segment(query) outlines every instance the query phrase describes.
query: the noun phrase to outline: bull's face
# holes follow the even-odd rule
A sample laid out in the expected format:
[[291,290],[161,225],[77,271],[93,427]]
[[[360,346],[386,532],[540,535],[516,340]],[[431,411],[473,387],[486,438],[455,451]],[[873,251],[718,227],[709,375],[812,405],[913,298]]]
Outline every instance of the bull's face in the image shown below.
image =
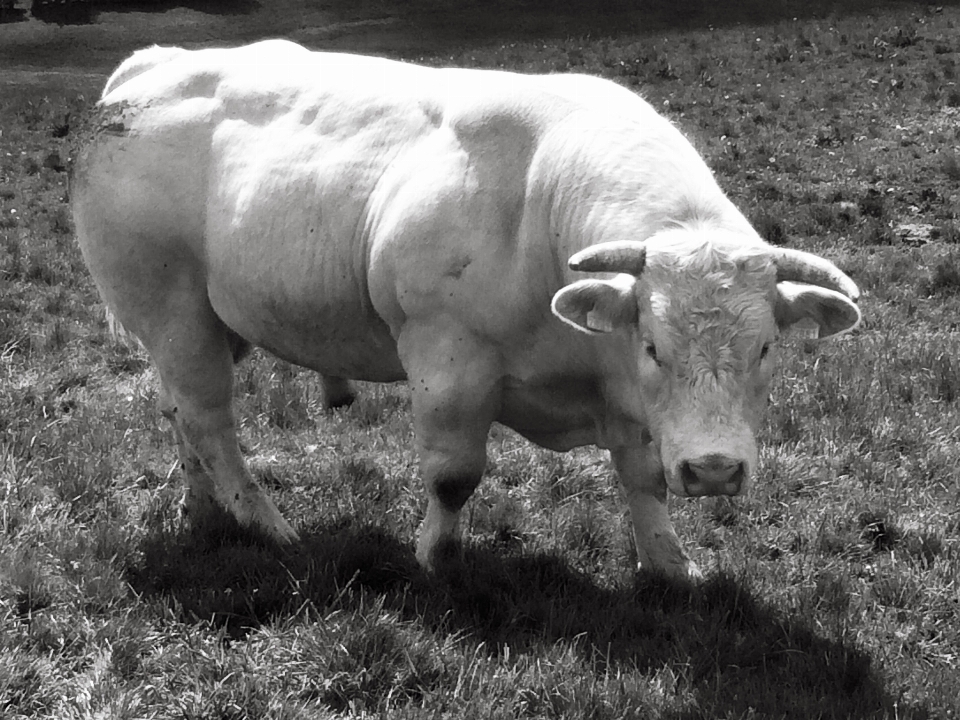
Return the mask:
[[[830,263],[804,253],[779,250],[735,233],[678,231],[663,233],[647,243],[609,243],[591,248],[571,258],[571,267],[583,270],[625,272],[611,279],[579,281],[564,288],[554,297],[553,310],[563,320],[588,333],[621,332],[628,337],[636,373],[634,414],[658,448],[667,485],[676,495],[735,495],[747,490],[757,465],[756,437],[772,379],[779,329],[806,318],[818,323],[821,337],[852,328],[859,320],[855,285]],[[783,280],[784,276],[807,281],[803,285]]]
[[636,326],[638,386],[647,426],[659,449],[669,489],[680,495],[736,494],[745,490],[757,465],[756,433],[770,386],[777,330],[774,317],[775,297],[775,270],[768,257],[755,255],[733,260],[705,244],[690,255],[651,254],[647,267],[632,287],[638,309]]

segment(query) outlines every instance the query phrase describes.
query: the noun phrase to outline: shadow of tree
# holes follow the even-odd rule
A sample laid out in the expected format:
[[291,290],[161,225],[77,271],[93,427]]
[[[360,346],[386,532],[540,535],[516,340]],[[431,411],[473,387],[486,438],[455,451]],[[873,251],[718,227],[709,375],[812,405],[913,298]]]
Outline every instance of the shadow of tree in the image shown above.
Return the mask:
[[27,14],[25,9],[16,7],[13,0],[0,0],[0,24],[13,23],[27,20]]
[[[331,0],[325,7],[334,17],[357,20],[387,15],[406,27],[415,29],[421,42],[436,49],[447,47],[461,49],[486,42],[507,39],[539,40],[576,37],[613,37],[628,34],[649,34],[674,30],[687,30],[743,24],[763,24],[795,19],[837,17],[869,13],[880,9],[911,8],[919,12],[930,12],[929,4],[900,0],[681,0],[530,0],[413,0],[391,3],[359,3],[348,0]],[[955,0],[937,4],[956,5]]]
[[[505,557],[495,551],[471,548],[437,576],[427,577],[416,564],[411,549],[376,527],[346,523],[314,528],[297,547],[287,551],[276,549],[235,528],[211,535],[165,533],[151,538],[143,547],[144,564],[130,572],[130,584],[142,595],[171,597],[186,619],[207,618],[237,638],[271,620],[293,616],[307,600],[319,609],[355,609],[372,593],[383,599],[383,607],[436,633],[474,638],[495,654],[508,644],[513,652],[530,651],[560,641],[573,642],[595,673],[639,671],[652,674],[666,666],[679,671],[696,696],[696,712],[668,716],[677,720],[712,717],[770,716],[783,717],[866,718],[894,715],[895,700],[886,693],[868,655],[847,635],[838,640],[821,637],[803,618],[785,616],[734,578],[719,574],[693,590],[656,578],[641,578],[619,587],[605,589],[555,556]],[[899,703],[900,716],[926,716],[924,707],[909,708]]]
[[90,24],[96,22],[99,13],[103,11],[160,13],[181,7],[212,15],[242,15],[252,13],[261,7],[258,0],[69,0],[32,0],[30,14],[35,18],[44,22],[62,25],[73,25]]
[[62,25],[77,25],[93,23],[95,17],[95,12],[92,3],[88,0],[33,0],[30,9],[30,14],[35,18],[44,22]]
[[[67,45],[58,34],[43,33],[43,23],[36,23],[39,29],[0,42],[0,64],[46,68],[98,68],[107,74],[123,56],[151,42],[194,47],[210,45],[232,46],[267,37],[287,37],[312,48],[415,58],[423,55],[461,53],[503,42],[588,38],[585,42],[628,35],[640,38],[674,30],[714,27],[739,23],[762,23],[814,17],[839,17],[897,8],[919,13],[936,12],[936,8],[905,0],[693,0],[677,2],[670,0],[497,0],[328,0],[319,6],[302,0],[276,0],[268,5],[255,0],[13,0],[24,19],[22,8],[33,2],[33,14],[49,23],[124,27],[109,48],[99,43],[100,33],[77,33]],[[205,14],[183,25],[163,13],[184,7]],[[147,13],[134,29],[117,18],[127,10]],[[958,4],[960,0],[945,0],[945,4]]]
[[92,0],[97,10],[115,12],[163,12],[180,7],[211,15],[242,15],[256,11],[262,6],[258,0]]
[[[540,40],[577,37],[613,37],[628,34],[646,35],[673,30],[685,30],[741,24],[763,24],[795,19],[865,14],[881,9],[902,8],[925,12],[932,11],[927,4],[904,0],[682,0],[486,0],[327,0],[322,7],[323,22],[313,29],[323,45],[388,52],[460,50],[498,40]],[[297,26],[296,18],[304,8],[288,2],[266,8],[257,0],[32,0],[31,14],[42,21],[61,24],[96,23],[99,12],[130,12],[161,13],[177,8],[189,8],[212,16],[256,15],[262,22],[262,35],[282,35]],[[156,39],[161,42],[178,42],[176,37],[169,33]],[[228,31],[220,40],[226,44],[239,40]],[[954,5],[960,0],[946,0],[937,5]],[[251,39],[245,30],[241,39]]]

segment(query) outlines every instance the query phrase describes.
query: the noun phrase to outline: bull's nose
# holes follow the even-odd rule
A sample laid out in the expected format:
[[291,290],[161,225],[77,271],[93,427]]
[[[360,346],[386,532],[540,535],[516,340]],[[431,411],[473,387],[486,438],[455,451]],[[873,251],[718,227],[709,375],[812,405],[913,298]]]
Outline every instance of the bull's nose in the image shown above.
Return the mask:
[[681,463],[681,474],[684,487],[688,494],[692,496],[719,495],[735,495],[740,492],[745,475],[744,463],[740,461],[721,454],[711,454]]

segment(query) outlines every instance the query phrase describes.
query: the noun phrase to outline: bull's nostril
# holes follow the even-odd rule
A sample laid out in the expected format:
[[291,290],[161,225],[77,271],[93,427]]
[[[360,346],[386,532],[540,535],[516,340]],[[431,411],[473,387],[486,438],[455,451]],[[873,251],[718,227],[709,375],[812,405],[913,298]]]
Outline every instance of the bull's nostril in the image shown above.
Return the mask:
[[743,485],[743,482],[745,475],[743,463],[739,463],[734,473],[730,477],[725,484],[727,494],[734,495],[739,494]]
[[680,474],[685,487],[690,495],[739,494],[745,477],[745,464],[741,461],[732,459],[726,456],[716,454],[702,457],[692,461],[684,461],[680,467]]
[[708,458],[703,461],[692,462],[688,463],[692,472],[699,478],[704,481],[717,482],[724,482],[742,469],[742,462],[734,461],[725,458],[721,459]]

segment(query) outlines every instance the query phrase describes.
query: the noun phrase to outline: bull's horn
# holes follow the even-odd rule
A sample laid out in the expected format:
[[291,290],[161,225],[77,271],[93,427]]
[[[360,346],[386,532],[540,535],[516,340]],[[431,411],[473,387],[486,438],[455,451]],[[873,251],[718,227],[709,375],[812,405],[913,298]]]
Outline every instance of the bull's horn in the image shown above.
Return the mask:
[[776,248],[771,252],[777,269],[777,281],[790,281],[825,287],[842,293],[855,301],[859,298],[860,292],[855,283],[830,261],[816,255],[795,249]]
[[645,244],[639,241],[611,241],[589,247],[573,255],[568,262],[570,268],[577,271],[590,272],[607,272],[624,273],[639,276],[644,268],[646,251]]

